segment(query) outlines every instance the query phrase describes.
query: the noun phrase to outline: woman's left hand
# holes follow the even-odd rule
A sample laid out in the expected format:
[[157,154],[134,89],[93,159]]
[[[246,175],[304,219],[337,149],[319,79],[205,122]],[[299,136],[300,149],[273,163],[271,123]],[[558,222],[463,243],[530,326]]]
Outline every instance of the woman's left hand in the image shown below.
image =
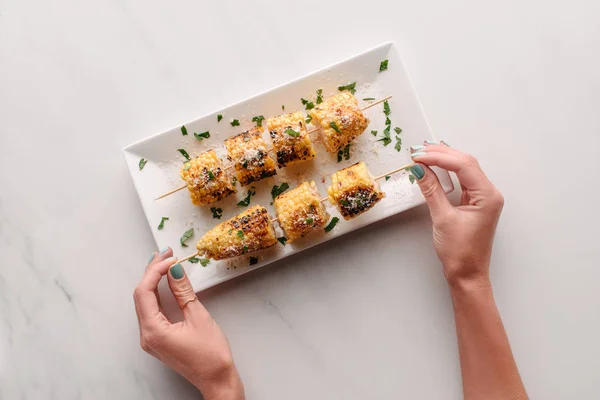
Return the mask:
[[[172,251],[169,247],[167,250],[153,256],[141,281],[134,291],[134,301],[140,329],[140,344],[145,351],[158,359],[186,378],[202,392],[205,399],[244,399],[244,392],[241,380],[234,364],[229,344],[220,328],[196,297],[190,282],[181,264],[173,264]],[[162,311],[157,289],[160,279],[168,272],[169,287],[183,311],[184,322],[171,323]]]

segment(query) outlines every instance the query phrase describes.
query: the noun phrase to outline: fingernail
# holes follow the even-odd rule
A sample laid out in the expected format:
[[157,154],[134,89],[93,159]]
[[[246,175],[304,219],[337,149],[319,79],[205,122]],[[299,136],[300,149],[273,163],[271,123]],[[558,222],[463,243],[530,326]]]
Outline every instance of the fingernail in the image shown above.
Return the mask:
[[165,247],[167,248],[162,249],[160,252],[161,255],[165,253],[169,250],[169,247]]
[[425,143],[429,145],[435,145],[438,143],[435,141],[426,140]]
[[416,157],[422,156],[428,154],[425,152],[413,152],[415,153],[411,153],[411,157],[415,158]]
[[150,264],[154,258],[156,254],[157,253],[152,253],[152,254],[147,263],[148,264]]
[[411,148],[413,151],[417,151],[425,148],[425,146],[423,145],[415,145],[411,146]]
[[181,264],[178,263],[170,267],[170,271],[171,275],[174,279],[178,280],[184,277],[184,272],[183,268]]
[[419,180],[420,180],[424,177],[425,173],[425,172],[422,166],[418,164],[416,164],[410,167],[410,169],[412,174]]
[[449,144],[446,144],[448,143],[442,140],[441,143],[442,144],[448,147],[450,147]]

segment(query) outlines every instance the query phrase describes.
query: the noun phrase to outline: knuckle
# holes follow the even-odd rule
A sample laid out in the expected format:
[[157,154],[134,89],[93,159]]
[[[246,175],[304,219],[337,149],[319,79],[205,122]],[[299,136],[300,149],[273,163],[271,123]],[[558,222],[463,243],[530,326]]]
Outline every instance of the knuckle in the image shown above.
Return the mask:
[[501,192],[500,192],[497,190],[496,189],[492,196],[492,200],[495,205],[499,208],[503,208],[503,207],[505,203],[505,199]]
[[147,352],[145,353],[150,353],[151,349],[149,345],[142,336],[140,339],[140,345],[143,351]]
[[185,281],[178,284],[173,288],[173,294],[176,296],[188,295],[189,294],[194,291],[193,290],[191,284],[189,280],[185,280]]
[[146,330],[141,333],[140,344],[143,350],[147,352],[151,350],[160,346],[161,340],[160,336],[155,332],[151,330]]
[[479,166],[479,163],[477,159],[473,156],[469,154],[464,154],[463,156],[463,160],[464,164],[471,166]]
[[133,292],[133,297],[136,302],[140,297],[142,291],[139,287],[139,286],[135,288]]
[[425,198],[429,198],[433,196],[436,192],[437,188],[437,184],[436,182],[431,180],[426,180],[428,181],[423,182],[421,186],[421,190],[423,195]]

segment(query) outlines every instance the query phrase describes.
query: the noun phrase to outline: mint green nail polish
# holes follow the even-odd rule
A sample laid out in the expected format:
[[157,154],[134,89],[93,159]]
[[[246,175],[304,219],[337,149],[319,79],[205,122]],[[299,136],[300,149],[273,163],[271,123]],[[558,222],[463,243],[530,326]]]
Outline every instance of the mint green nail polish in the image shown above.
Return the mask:
[[184,277],[184,272],[183,268],[181,264],[178,263],[170,267],[170,271],[171,275],[174,279],[178,280]]
[[411,157],[415,158],[416,157],[422,156],[428,154],[425,152],[413,152],[415,153],[411,153]]
[[169,249],[169,247],[167,247],[163,249],[160,251],[160,254],[162,254],[166,253]]
[[411,146],[411,148],[413,151],[416,151],[424,149],[426,147],[423,145],[415,145]]
[[439,144],[435,141],[426,140],[425,143],[432,145],[434,145]]
[[448,147],[450,147],[448,143],[442,140],[441,143],[442,144]]
[[420,180],[424,177],[425,173],[425,172],[422,166],[418,164],[416,164],[410,167],[410,169],[412,174],[419,180]]
[[155,257],[155,253],[152,253],[152,254],[147,263],[148,264],[150,264],[154,258]]

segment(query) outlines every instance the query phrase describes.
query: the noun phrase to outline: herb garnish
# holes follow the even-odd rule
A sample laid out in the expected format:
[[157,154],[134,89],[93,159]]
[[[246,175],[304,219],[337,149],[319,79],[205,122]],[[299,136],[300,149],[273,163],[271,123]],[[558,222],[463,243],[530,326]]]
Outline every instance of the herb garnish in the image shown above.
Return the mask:
[[356,82],[352,82],[352,83],[343,86],[339,86],[338,89],[340,91],[348,90],[349,91],[353,94],[357,93],[356,92],[355,88],[356,84]]
[[388,59],[384,60],[380,63],[379,73],[380,72],[384,71],[388,69]]
[[259,116],[255,116],[252,118],[252,122],[255,122],[257,127],[262,127],[262,123],[265,118],[263,115],[257,115]]
[[364,98],[361,100],[366,101],[372,101],[376,99],[371,97],[369,98]]
[[285,112],[285,107],[283,104],[281,107],[283,112],[284,110]]
[[396,143],[394,147],[398,152],[400,152],[402,147],[402,141],[400,137],[398,136],[396,136],[395,139],[396,139]]
[[189,155],[185,149],[177,149],[177,151],[178,151],[185,157],[188,162],[192,160],[191,159]]
[[388,100],[385,100],[384,103],[384,113],[387,117],[388,116],[391,114],[391,111]]
[[329,124],[331,128],[332,128],[337,132],[340,134],[341,134],[341,131],[340,130],[334,121],[331,121]]
[[195,133],[194,134],[195,138],[200,141],[201,141],[206,138],[206,139],[210,138],[210,134],[209,131],[205,131],[207,132]]
[[180,239],[180,243],[182,247],[189,247],[184,243],[192,237],[194,236],[194,230],[195,229],[191,228],[185,232],[181,237]]
[[249,190],[247,195],[244,199],[237,203],[238,206],[247,206],[250,204],[251,198],[252,196],[256,194],[256,192]]
[[305,120],[306,124],[307,124],[311,123],[312,119],[312,116],[309,114]]
[[248,167],[248,160],[246,160],[242,163],[242,167],[245,169],[249,168]]
[[188,135],[187,129],[183,124],[180,129],[181,129],[182,135],[184,136]]
[[309,225],[313,224],[314,221],[312,217],[308,217],[307,219],[306,217],[306,223]]
[[145,166],[148,160],[147,160],[143,158],[141,158],[138,165],[139,167],[140,172]]
[[394,130],[397,134],[400,134],[402,131],[402,129],[398,127],[395,127]]
[[376,136],[378,131],[376,130],[371,130],[371,134],[374,136]]
[[388,181],[391,177],[392,176],[385,176],[385,180]]
[[277,238],[277,240],[278,241],[283,245],[285,246],[286,242],[287,242],[287,238],[285,237],[281,237]]
[[309,110],[314,108],[314,103],[303,98],[301,98],[301,101],[303,105],[304,105],[306,110]]
[[249,265],[254,265],[258,263],[258,258],[254,257],[250,256],[252,257],[249,257]]
[[160,224],[159,224],[157,229],[160,230],[162,230],[164,227],[164,222],[170,219],[167,217],[162,217],[161,220]]
[[288,128],[283,132],[293,137],[299,137],[300,133],[290,128]]
[[350,143],[346,145],[343,151],[344,156],[345,160],[349,160],[350,158],[350,148],[351,144]]
[[194,256],[188,260],[189,262],[194,264],[199,263],[203,266],[201,267],[205,267],[210,263],[210,259],[206,258],[200,258],[196,256]]
[[238,119],[234,119],[230,122],[231,126],[239,126],[240,124],[240,123]]
[[217,117],[217,121],[220,122],[222,120],[223,116],[222,114],[218,114]]
[[289,184],[285,182],[280,185],[281,186],[274,185],[271,191],[272,196],[273,200],[278,196],[284,192],[288,189],[289,189]]
[[215,179],[215,177],[212,171],[208,170],[207,169],[208,178],[209,176],[209,181],[211,181]]
[[322,89],[318,89],[316,93],[317,93],[316,105],[317,104],[321,104],[323,102],[322,93],[323,92]]
[[336,225],[339,221],[339,218],[337,217],[333,217],[327,226],[324,228],[325,232],[330,232]]
[[385,147],[386,146],[389,145],[391,142],[389,126],[383,131],[384,138],[379,139],[376,141],[381,141]]
[[221,208],[211,207],[210,212],[211,210],[213,218],[220,219],[221,219],[222,215],[223,212]]
[[409,176],[409,180],[411,184],[414,184],[416,180],[414,176],[412,174],[410,175]]
[[242,230],[238,230],[237,232],[237,236],[243,239],[244,238],[244,234]]

